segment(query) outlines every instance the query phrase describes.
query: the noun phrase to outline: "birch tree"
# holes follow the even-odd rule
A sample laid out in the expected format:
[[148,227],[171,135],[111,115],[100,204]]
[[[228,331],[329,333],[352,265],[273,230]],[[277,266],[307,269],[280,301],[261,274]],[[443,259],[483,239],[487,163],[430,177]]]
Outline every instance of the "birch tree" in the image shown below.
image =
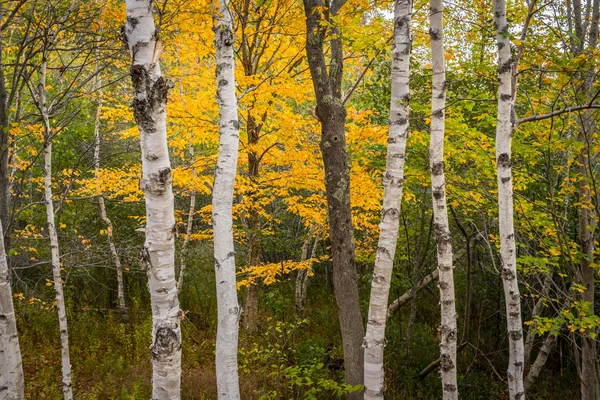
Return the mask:
[[363,343],[364,351],[364,365],[365,399],[384,399],[384,357],[385,335],[388,307],[388,300],[394,260],[399,231],[399,222],[404,176],[404,167],[406,155],[406,145],[409,129],[409,103],[410,97],[409,84],[411,41],[411,0],[394,0],[394,40],[392,53],[390,118],[386,170],[383,179],[384,191],[380,229],[380,234],[372,280],[368,319],[365,338]]
[[511,145],[514,128],[514,122],[513,68],[506,11],[505,0],[494,0],[494,22],[496,29],[496,34],[498,53],[498,74],[499,78],[498,111],[496,133],[496,160],[498,191],[501,274],[503,283],[506,306],[506,313],[509,342],[509,354],[508,379],[510,399],[525,399],[523,378],[524,360],[524,350],[520,295],[517,277],[513,201],[512,171],[511,164]]
[[10,283],[10,272],[8,266],[3,239],[3,229],[0,221],[0,387],[2,390],[0,397],[7,400],[20,400],[24,399],[24,383],[22,362],[17,331],[16,320],[13,304],[13,298]]
[[215,33],[217,97],[220,112],[219,121],[220,143],[213,187],[212,214],[212,222],[214,233],[214,251],[218,312],[216,348],[216,367],[218,398],[222,400],[235,400],[240,399],[237,355],[240,309],[238,302],[236,284],[235,252],[233,234],[232,204],[237,166],[239,141],[239,131],[238,108],[235,89],[236,85],[234,71],[235,66],[234,49],[233,15],[229,9],[227,0],[220,0],[217,12],[214,17],[215,25],[213,29]]
[[44,187],[44,198],[48,230],[51,248],[51,261],[57,311],[58,313],[61,347],[62,375],[62,387],[65,400],[73,399],[69,340],[66,307],[64,299],[63,284],[61,273],[60,251],[55,221],[55,213],[53,201],[52,176],[52,146],[55,133],[50,121],[51,110],[48,106],[46,89],[47,85],[47,59],[52,39],[57,34],[46,27],[44,34],[44,40],[40,70],[40,78],[37,95],[31,91],[42,119],[44,143],[43,147],[44,159],[43,175]]
[[142,252],[141,264],[147,271],[152,307],[152,323],[153,399],[179,399],[181,374],[181,338],[179,305],[174,267],[175,237],[174,199],[172,189],[172,181],[166,131],[166,109],[168,89],[172,86],[162,75],[159,60],[162,49],[153,17],[153,2],[149,0],[126,0],[126,22],[124,32],[132,59],[130,72],[134,94],[133,107],[134,117],[140,132],[140,140],[142,155],[142,174],[139,187],[145,192],[146,214],[145,242]]
[[434,224],[437,248],[437,258],[439,274],[439,283],[441,312],[440,367],[444,399],[458,399],[456,362],[457,342],[457,326],[453,272],[453,259],[451,237],[446,198],[446,184],[444,170],[445,105],[447,84],[445,75],[443,17],[443,5],[442,0],[431,0],[430,7],[430,34],[432,65],[432,109],[430,146],[429,150],[431,175]]

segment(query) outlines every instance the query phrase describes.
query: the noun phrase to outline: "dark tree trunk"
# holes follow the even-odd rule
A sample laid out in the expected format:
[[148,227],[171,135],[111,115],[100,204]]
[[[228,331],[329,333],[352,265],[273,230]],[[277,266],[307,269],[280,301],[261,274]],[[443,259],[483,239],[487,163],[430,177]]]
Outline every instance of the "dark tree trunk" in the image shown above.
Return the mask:
[[[321,23],[322,19],[329,20],[338,13],[345,0],[332,0],[330,4],[319,0],[304,0],[307,30],[307,39],[306,50],[317,102],[316,115],[320,121],[322,134],[320,146],[324,164],[326,193],[332,246],[333,276],[334,289],[343,343],[346,383],[353,385],[363,385],[363,354],[362,343],[364,336],[364,327],[360,309],[353,239],[350,198],[350,166],[346,150],[345,123],[346,113],[341,94],[341,88],[343,61],[341,34],[335,27],[331,28],[331,38],[329,42],[331,60],[328,67],[325,61],[324,43],[328,27]],[[348,399],[361,399],[361,392],[348,395]]]

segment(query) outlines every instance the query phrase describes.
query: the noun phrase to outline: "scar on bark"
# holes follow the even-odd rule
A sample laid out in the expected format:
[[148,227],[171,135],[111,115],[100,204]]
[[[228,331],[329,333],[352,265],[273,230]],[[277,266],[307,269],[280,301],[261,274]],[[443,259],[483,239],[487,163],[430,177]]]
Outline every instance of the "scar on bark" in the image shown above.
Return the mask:
[[498,166],[504,168],[508,168],[511,166],[511,162],[510,157],[508,154],[509,153],[503,153],[498,156],[497,161]]
[[444,162],[442,161],[438,162],[435,162],[432,166],[431,170],[433,175],[437,176],[439,175],[443,172],[444,168]]
[[180,337],[175,330],[177,326],[174,324],[166,324],[162,325],[159,325],[155,333],[154,342],[152,349],[152,356],[154,359],[158,359],[172,355],[174,351],[179,350],[181,347]]

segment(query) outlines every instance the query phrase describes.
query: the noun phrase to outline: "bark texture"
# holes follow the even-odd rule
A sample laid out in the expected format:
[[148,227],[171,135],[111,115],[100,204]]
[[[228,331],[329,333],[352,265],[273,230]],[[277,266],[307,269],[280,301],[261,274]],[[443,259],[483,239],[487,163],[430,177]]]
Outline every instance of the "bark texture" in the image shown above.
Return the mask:
[[453,258],[451,236],[446,198],[444,167],[444,153],[446,85],[443,35],[443,7],[442,0],[431,0],[430,7],[430,34],[432,65],[432,110],[430,148],[429,147],[432,190],[432,194],[435,234],[436,238],[441,314],[440,369],[444,399],[458,399],[456,353],[457,355],[457,323],[453,274]]
[[513,193],[511,159],[511,145],[515,126],[514,107],[514,98],[512,88],[512,76],[513,62],[511,54],[505,0],[494,0],[494,22],[496,29],[496,34],[498,53],[498,73],[499,79],[498,112],[496,134],[496,161],[498,188],[500,244],[501,276],[503,283],[506,306],[506,313],[509,342],[509,365],[507,370],[510,400],[525,399],[523,378],[524,362],[524,350],[520,295],[517,277],[513,201]]
[[[128,317],[125,300],[123,274],[123,270],[120,258],[115,246],[113,232],[113,225],[108,216],[104,199],[103,194],[98,194],[98,200],[101,218],[106,225],[108,242],[111,255],[115,264],[117,281],[117,293],[119,304],[119,308],[123,322],[128,323]],[[101,140],[100,127],[102,108],[102,101],[101,80],[99,75],[97,75],[97,81],[98,99],[94,131],[94,136],[95,140],[94,147],[94,171],[95,177],[98,181],[100,174],[100,144]]]
[[181,338],[179,304],[174,270],[175,238],[174,200],[172,189],[171,169],[168,151],[166,129],[166,109],[168,89],[172,86],[162,75],[158,61],[162,50],[153,18],[153,2],[149,0],[126,0],[127,20],[124,31],[132,58],[131,75],[134,97],[132,105],[135,119],[139,129],[142,154],[142,176],[140,180],[140,188],[145,192],[146,214],[146,238],[142,253],[142,265],[147,271],[152,307],[153,328],[152,332],[153,390],[152,399],[179,399],[181,374]]
[[409,76],[411,41],[411,2],[407,0],[395,0],[394,5],[394,41],[392,55],[390,120],[389,127],[386,169],[383,178],[384,191],[379,239],[373,274],[366,334],[363,344],[364,350],[364,365],[365,399],[384,399],[384,361],[385,331],[387,318],[389,293],[393,269],[393,265],[399,232],[399,221],[402,197],[406,151],[406,145],[409,129],[408,117],[410,96],[409,87]]
[[[317,103],[315,113],[321,124],[321,137],[320,148],[324,164],[326,193],[331,240],[334,290],[343,345],[345,376],[346,383],[352,385],[362,385],[364,374],[362,342],[364,338],[364,327],[360,308],[354,246],[354,236],[351,215],[350,192],[350,167],[346,147],[345,125],[346,113],[342,98],[341,87],[343,71],[342,33],[332,24],[324,24],[323,20],[330,22],[339,12],[345,0],[333,0],[329,3],[322,0],[303,0],[306,22],[306,51]],[[328,67],[325,60],[325,39],[329,32],[330,63]],[[359,391],[348,395],[347,399],[359,399],[363,396]]]
[[59,321],[61,348],[62,376],[62,384],[64,399],[69,400],[73,399],[70,355],[68,329],[66,309],[63,290],[63,284],[61,273],[60,255],[58,237],[55,224],[55,215],[53,202],[52,183],[52,141],[54,135],[52,131],[46,97],[46,77],[47,73],[46,52],[44,52],[40,72],[40,79],[37,103],[42,116],[44,131],[44,165],[43,176],[44,174],[45,203],[49,237],[51,246],[51,261],[56,302]]
[[239,125],[234,70],[235,66],[234,51],[234,39],[232,15],[228,7],[227,0],[220,0],[215,27],[217,97],[220,113],[219,123],[220,143],[213,190],[213,216],[215,269],[217,286],[218,316],[216,351],[216,367],[218,398],[222,400],[235,400],[240,399],[237,355],[240,309],[238,302],[236,285],[235,254],[232,225],[232,203],[237,165],[239,141]]
[[[6,257],[6,253],[3,242],[4,241],[0,240],[0,398],[7,400],[20,400],[24,399],[24,383],[22,362],[17,331],[16,321],[13,304],[13,298],[10,283],[10,274]],[[0,224],[0,238],[4,237],[1,221]]]

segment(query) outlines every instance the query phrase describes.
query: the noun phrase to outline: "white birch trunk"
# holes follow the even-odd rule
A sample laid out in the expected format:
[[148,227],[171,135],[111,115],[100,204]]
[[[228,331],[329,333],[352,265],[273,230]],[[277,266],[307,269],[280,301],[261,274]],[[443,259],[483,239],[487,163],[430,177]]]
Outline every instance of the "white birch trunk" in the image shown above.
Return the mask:
[[498,100],[498,111],[496,135],[496,156],[498,187],[501,275],[503,282],[506,307],[507,326],[509,339],[509,360],[508,373],[509,395],[511,400],[525,398],[523,378],[524,362],[524,350],[520,295],[517,278],[515,234],[514,233],[512,172],[511,163],[511,145],[514,128],[514,99],[512,93],[512,74],[513,62],[511,54],[505,0],[494,0],[494,22],[497,32],[499,89]]
[[145,192],[146,206],[146,238],[142,253],[142,263],[147,269],[152,307],[153,328],[152,333],[153,387],[152,399],[180,399],[181,363],[181,339],[179,306],[174,268],[175,236],[174,199],[172,189],[172,181],[166,131],[166,107],[168,90],[171,85],[161,74],[159,59],[162,49],[154,23],[152,0],[126,0],[127,21],[124,31],[132,58],[131,75],[134,92],[133,109],[136,122],[140,131],[140,141],[142,153],[142,176],[140,180],[140,188]]
[[[114,243],[113,230],[113,226],[112,222],[108,217],[103,194],[99,194],[98,199],[101,217],[106,226],[109,246],[112,257],[116,267],[117,283],[117,291],[120,311],[123,322],[127,324],[128,318],[125,301],[122,264]],[[94,131],[95,144],[94,151],[94,174],[97,181],[99,179],[100,159],[100,143],[101,139],[100,130],[100,121],[103,101],[102,99],[101,80],[98,70],[97,83],[98,98]]]
[[440,368],[443,389],[443,399],[458,399],[457,378],[457,323],[453,274],[453,259],[451,237],[446,198],[444,167],[444,153],[446,85],[443,34],[443,7],[442,0],[431,0],[430,7],[430,34],[432,65],[432,110],[430,148],[430,160],[434,224],[436,238],[441,312]]
[[40,79],[37,103],[41,113],[44,127],[44,167],[43,172],[44,178],[45,200],[48,227],[48,231],[51,247],[51,261],[56,302],[56,307],[58,312],[61,346],[62,376],[62,383],[64,399],[69,400],[73,399],[72,388],[71,368],[66,308],[64,300],[63,285],[61,275],[60,255],[58,238],[55,223],[55,218],[54,207],[52,199],[52,146],[53,134],[51,128],[46,96],[46,77],[47,73],[46,52],[44,51],[42,64],[40,70]]
[[3,238],[3,230],[0,222],[0,387],[3,391],[0,394],[0,398],[7,400],[24,400],[24,382],[21,356],[15,316],[13,304],[13,298],[10,283],[10,274],[7,261]]
[[213,210],[212,221],[214,233],[214,251],[218,309],[218,319],[216,349],[216,367],[218,398],[222,400],[240,400],[237,356],[240,309],[238,302],[236,285],[235,254],[233,235],[232,204],[238,156],[239,136],[238,105],[235,90],[233,17],[226,0],[220,0],[218,12],[215,16],[215,28],[217,97],[220,113],[219,125],[220,143],[213,189]]
[[411,43],[411,0],[394,0],[394,40],[392,58],[391,84],[392,88],[387,160],[386,161],[386,171],[383,178],[384,192],[379,240],[373,275],[366,333],[363,344],[364,350],[364,399],[384,399],[384,351],[389,292],[393,268],[393,264],[398,236],[400,209],[401,205],[407,140],[409,128],[408,116],[410,95],[409,88],[409,74]]

